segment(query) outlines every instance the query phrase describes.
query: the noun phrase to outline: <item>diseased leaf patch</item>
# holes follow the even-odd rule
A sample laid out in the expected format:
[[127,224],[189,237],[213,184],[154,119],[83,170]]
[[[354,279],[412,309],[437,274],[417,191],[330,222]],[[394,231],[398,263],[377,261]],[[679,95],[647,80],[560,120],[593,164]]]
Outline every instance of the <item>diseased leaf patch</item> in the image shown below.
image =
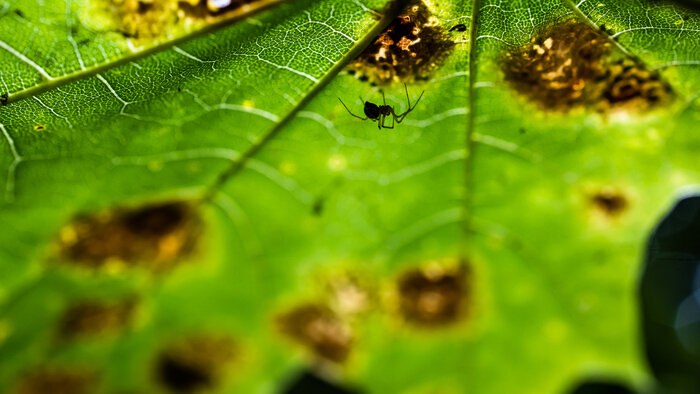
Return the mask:
[[114,301],[98,301],[94,300],[78,302],[72,305],[63,313],[59,328],[59,337],[66,339],[71,339],[81,337],[89,337],[117,332],[127,327],[132,320],[138,301],[134,298],[126,298],[126,299]]
[[230,338],[223,336],[209,336],[199,335],[187,338],[164,349],[158,357],[155,371],[158,382],[168,390],[175,393],[190,393],[215,388],[220,382],[226,370],[234,360],[236,353],[234,343]]
[[58,253],[60,258],[75,265],[94,268],[101,268],[108,264],[124,266],[130,266],[139,263],[154,271],[161,271],[171,268],[178,262],[191,255],[195,248],[201,232],[201,219],[193,206],[185,202],[169,202],[133,208],[118,208],[97,214],[80,216],[60,231],[58,243]]
[[314,355],[320,359],[338,363],[346,361],[350,353],[353,340],[352,328],[329,308],[322,304],[307,303],[299,306],[281,315],[276,319],[280,331],[291,339],[302,345]]
[[350,317],[359,315],[369,311],[377,301],[377,296],[370,287],[369,283],[358,276],[348,274],[334,277],[328,282],[327,287],[329,303],[330,307],[340,315]]
[[185,15],[197,18],[210,19],[215,16],[222,15],[230,11],[231,11],[245,6],[260,0],[182,0],[178,2],[179,8],[184,11]]
[[591,205],[599,212],[608,217],[616,217],[623,213],[629,207],[629,201],[623,192],[613,188],[608,187],[597,191],[589,196]]
[[415,1],[405,8],[393,22],[366,48],[364,52],[349,65],[349,73],[358,75],[361,80],[367,80],[374,85],[386,85],[397,82],[411,82],[428,80],[431,73],[440,66],[451,52],[455,45],[441,26],[437,18],[433,16],[425,3],[421,1]]
[[646,70],[643,66],[629,59],[625,59],[614,63],[609,66],[603,94],[604,100],[601,101],[601,108],[608,106],[612,108],[622,107],[642,111],[658,105],[667,104],[672,97],[671,86],[661,79],[658,73]]
[[611,60],[612,45],[602,34],[586,25],[574,20],[567,20],[546,28],[534,37],[528,44],[508,51],[503,61],[503,67],[505,78],[516,91],[546,110],[566,112],[576,108],[583,107],[603,112],[611,110],[644,111],[670,102],[672,97],[670,85],[662,81],[658,73],[646,70],[644,66],[631,59]]
[[213,23],[226,17],[228,13],[237,10],[245,12],[250,5],[257,2],[261,3],[266,0],[116,0],[112,1],[98,0],[97,7],[112,15],[113,21],[118,30],[127,37],[142,39],[146,39],[171,36],[183,29],[188,29],[193,25],[200,25],[206,23]]
[[467,269],[465,265],[450,266],[439,263],[433,263],[424,268],[410,270],[402,274],[398,280],[397,285],[399,300],[399,310],[404,320],[410,323],[420,326],[441,326],[456,323],[465,315],[467,307],[466,302],[468,296]]
[[93,394],[96,390],[98,379],[95,373],[79,369],[71,369],[63,367],[40,367],[23,375],[17,383],[14,392],[17,394]]

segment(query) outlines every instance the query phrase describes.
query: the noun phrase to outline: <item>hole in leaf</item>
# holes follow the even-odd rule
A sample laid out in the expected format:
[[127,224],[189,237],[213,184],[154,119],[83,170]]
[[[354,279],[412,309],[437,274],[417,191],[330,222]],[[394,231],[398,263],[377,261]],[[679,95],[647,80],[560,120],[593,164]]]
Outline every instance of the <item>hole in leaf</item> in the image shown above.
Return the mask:
[[349,66],[349,72],[354,73],[362,81],[367,80],[374,85],[385,85],[396,82],[412,82],[416,80],[427,80],[432,72],[439,68],[454,47],[454,43],[439,23],[438,19],[432,15],[426,4],[421,1],[413,1],[399,15]]
[[583,23],[570,19],[547,27],[534,36],[528,44],[511,50],[506,53],[503,63],[505,78],[515,90],[544,109],[565,112],[578,107],[591,108],[601,112],[616,109],[641,111],[670,102],[672,95],[670,86],[662,81],[658,73],[646,70],[644,66],[631,59],[609,60],[612,49],[610,42],[602,34]]
[[172,392],[179,393],[190,393],[215,388],[219,383],[227,368],[235,358],[235,348],[232,340],[226,337],[195,336],[174,344],[162,351],[157,360],[156,367],[156,375],[159,382],[166,388]]
[[319,358],[338,363],[344,362],[349,356],[353,340],[351,328],[344,322],[329,308],[324,305],[314,304],[303,304],[279,316],[277,320],[280,331],[287,336],[302,345]]
[[402,274],[398,280],[399,310],[405,320],[416,325],[429,326],[440,326],[455,323],[465,314],[466,298],[468,290],[466,268],[463,264],[456,267],[446,267],[436,263],[421,269],[412,269]]
[[129,298],[114,302],[84,301],[76,303],[68,308],[62,316],[59,331],[60,337],[68,339],[77,337],[92,336],[116,332],[128,326],[132,319],[137,303],[136,298]]
[[192,254],[200,235],[201,220],[193,206],[184,202],[168,202],[132,208],[116,208],[112,210],[91,215],[79,216],[60,231],[58,245],[60,256],[76,265],[97,268],[110,264],[111,266],[143,264],[154,271],[161,271],[172,267],[175,263]]
[[48,393],[57,394],[93,394],[96,390],[98,379],[95,373],[84,370],[53,367],[42,367],[24,374],[17,383],[15,392],[18,394],[44,394]]

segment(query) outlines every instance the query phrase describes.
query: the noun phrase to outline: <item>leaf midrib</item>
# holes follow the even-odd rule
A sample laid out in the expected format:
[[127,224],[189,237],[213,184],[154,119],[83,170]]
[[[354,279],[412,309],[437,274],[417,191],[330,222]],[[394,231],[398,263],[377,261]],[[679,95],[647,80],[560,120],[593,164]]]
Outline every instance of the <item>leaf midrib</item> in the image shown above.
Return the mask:
[[246,163],[260,151],[283,130],[286,125],[295,118],[298,113],[340,73],[351,61],[361,54],[364,49],[398,16],[399,12],[407,6],[411,0],[399,0],[401,1],[390,2],[387,8],[382,12],[382,16],[372,28],[361,38],[350,49],[315,85],[282,119],[268,131],[225,170],[217,176],[216,180],[207,188],[202,198],[203,202],[210,202],[224,184],[237,175],[245,167]]
[[637,56],[632,53],[609,34],[603,30],[590,19],[578,6],[574,4],[572,0],[562,0],[565,6],[571,10],[574,15],[578,17],[582,22],[588,25],[599,34],[605,38],[611,45],[622,53],[626,56],[634,60],[640,64],[645,64]]
[[476,101],[475,97],[476,93],[476,63],[477,52],[476,47],[478,30],[480,19],[480,12],[481,0],[473,0],[469,38],[469,63],[468,68],[469,72],[468,81],[468,108],[466,130],[466,138],[465,145],[467,154],[465,159],[464,170],[465,193],[463,200],[463,207],[462,232],[464,239],[459,248],[461,258],[466,259],[468,254],[471,226],[472,214],[471,216],[472,194],[472,190],[474,182],[473,176],[474,144],[473,138],[475,127],[475,105]]

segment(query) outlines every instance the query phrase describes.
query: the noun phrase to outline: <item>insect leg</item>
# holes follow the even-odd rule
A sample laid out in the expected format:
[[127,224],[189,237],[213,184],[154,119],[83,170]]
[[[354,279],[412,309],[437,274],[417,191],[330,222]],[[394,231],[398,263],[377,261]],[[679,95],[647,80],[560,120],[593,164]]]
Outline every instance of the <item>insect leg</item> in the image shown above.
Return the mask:
[[366,120],[368,118],[364,117],[364,118],[354,114],[349,109],[340,98],[338,98],[341,103],[350,114],[355,117],[362,120]]
[[410,98],[407,90],[407,86],[405,82],[404,85],[404,86],[407,98],[408,105],[409,111],[411,107]]
[[403,113],[399,115],[395,115],[397,123],[401,123],[403,121],[407,114],[411,112],[418,104],[424,93],[424,91],[423,91],[416,102],[411,108],[409,99],[409,108]]
[[419,97],[414,105],[411,109],[411,110],[416,107],[422,97],[424,93],[424,91],[422,91]]
[[[385,125],[384,127],[389,129],[393,129],[395,124],[395,116],[391,116],[390,118],[392,119],[392,125],[389,127]],[[392,113],[393,115],[393,111],[392,109]],[[385,116],[388,117],[390,116]]]

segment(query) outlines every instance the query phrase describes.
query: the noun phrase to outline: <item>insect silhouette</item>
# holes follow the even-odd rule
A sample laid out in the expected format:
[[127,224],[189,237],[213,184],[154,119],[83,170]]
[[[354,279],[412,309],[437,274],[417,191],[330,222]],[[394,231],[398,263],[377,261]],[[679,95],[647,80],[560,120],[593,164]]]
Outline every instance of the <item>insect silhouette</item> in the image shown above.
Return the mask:
[[[415,104],[411,107],[410,98],[407,89],[406,84],[404,84],[408,105],[408,109],[404,112],[400,114],[396,114],[393,106],[386,105],[386,99],[382,90],[383,105],[378,105],[368,101],[365,101],[360,98],[364,105],[364,111],[365,117],[362,117],[355,114],[348,108],[340,98],[339,99],[341,103],[352,116],[362,120],[366,120],[369,119],[378,124],[378,129],[386,128],[390,130],[394,128],[395,123],[401,123],[409,112],[410,112],[415,108],[422,97],[424,90],[421,94]],[[392,121],[391,126],[386,126],[386,119],[391,117]]]

